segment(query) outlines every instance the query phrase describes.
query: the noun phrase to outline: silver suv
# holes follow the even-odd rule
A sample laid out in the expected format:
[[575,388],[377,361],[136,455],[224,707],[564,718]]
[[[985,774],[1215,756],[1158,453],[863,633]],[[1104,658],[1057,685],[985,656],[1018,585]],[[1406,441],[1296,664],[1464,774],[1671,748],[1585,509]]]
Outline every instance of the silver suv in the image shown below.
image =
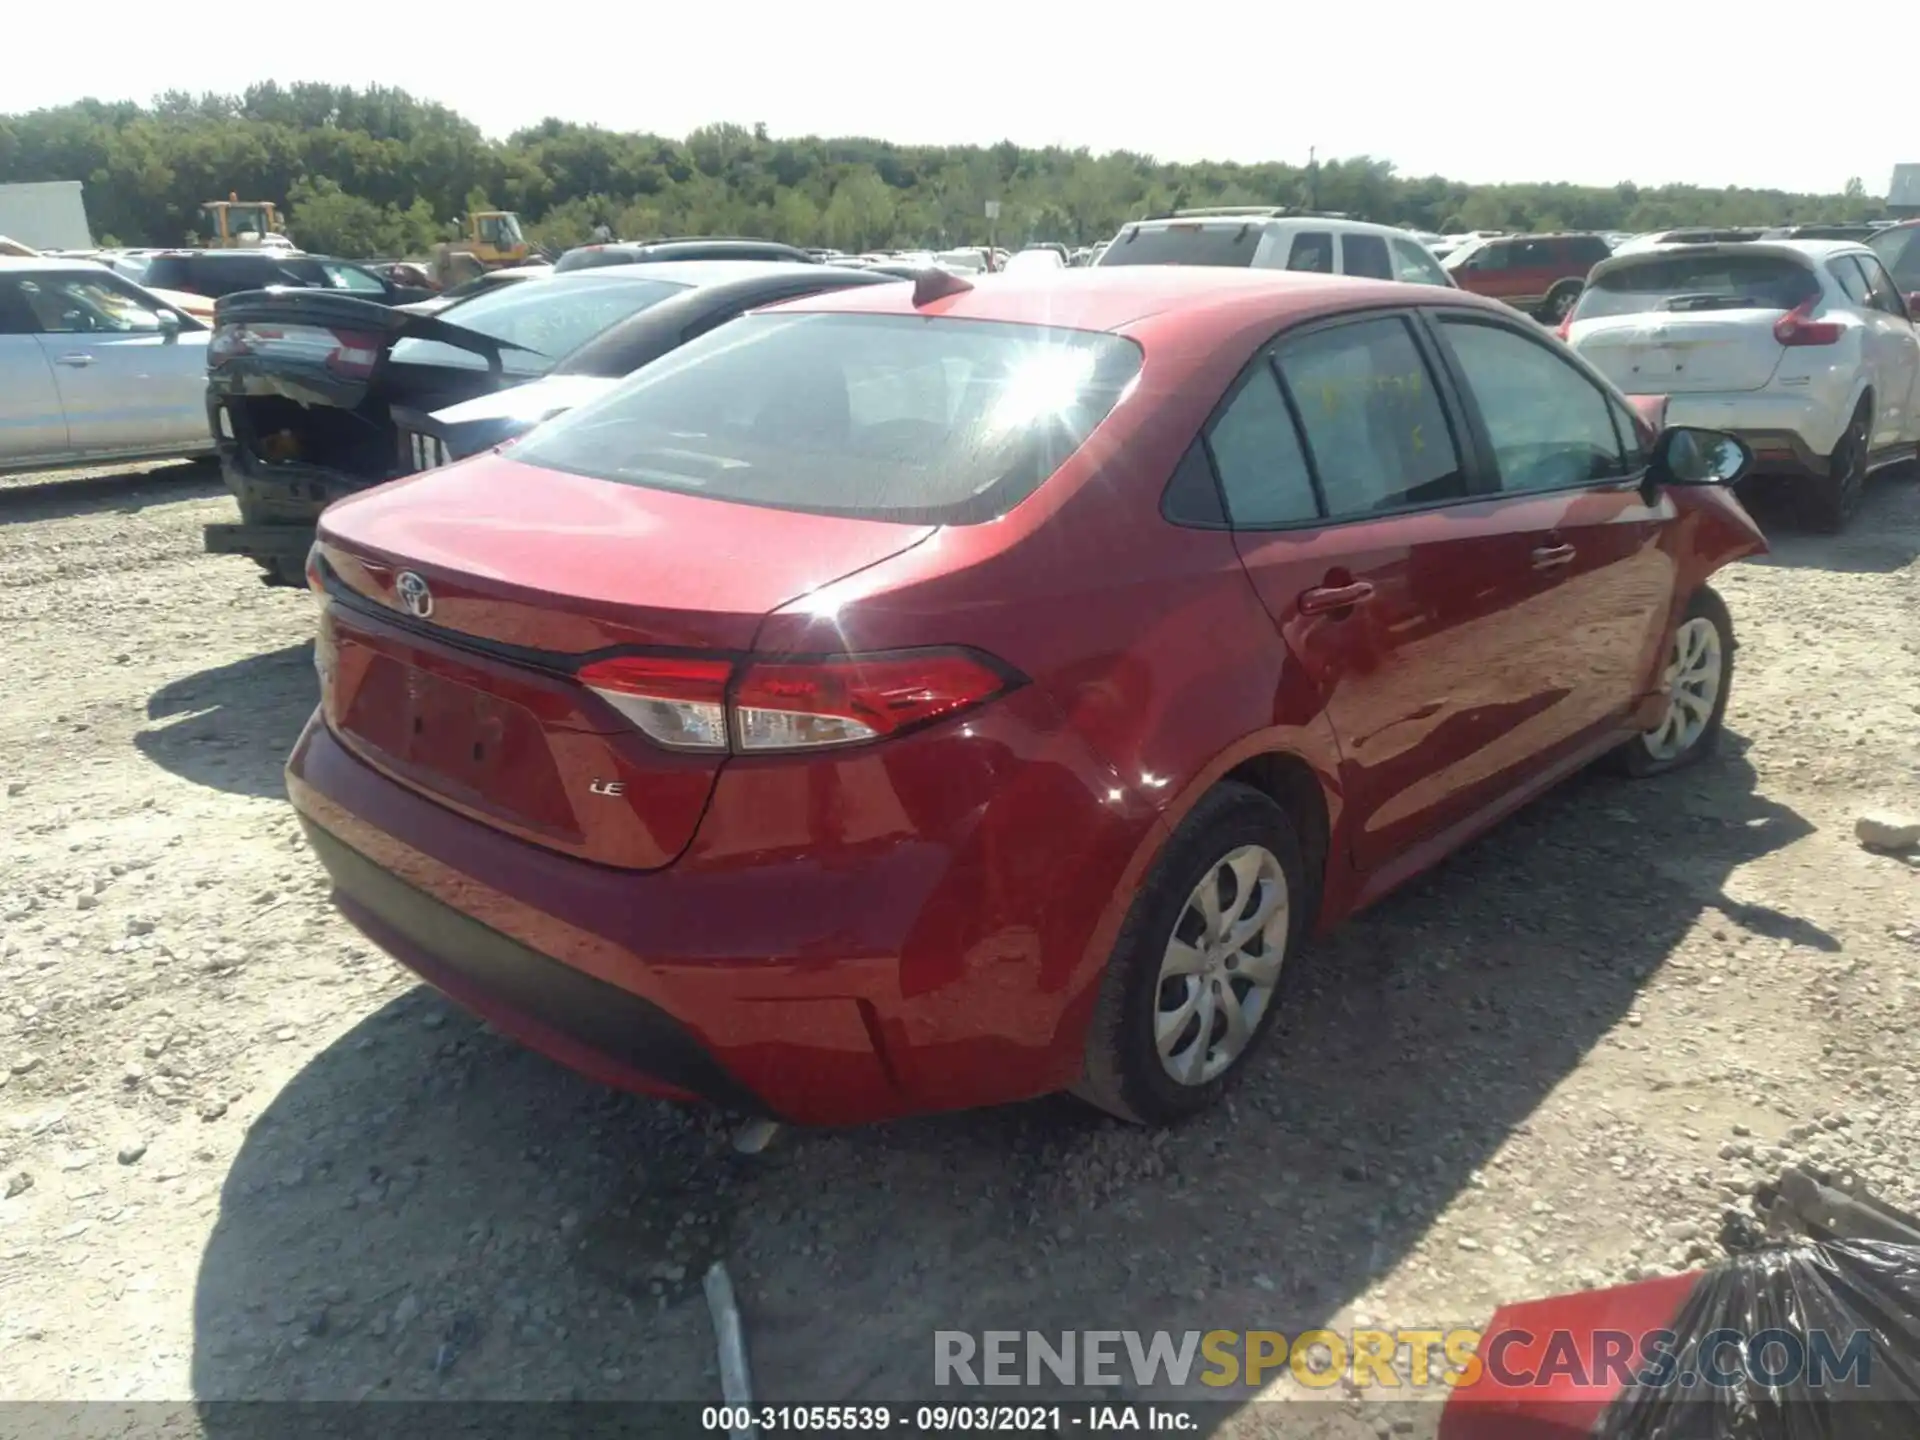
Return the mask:
[[1301,272],[1336,274],[1444,286],[1454,284],[1432,253],[1413,232],[1327,213],[1293,211],[1274,207],[1218,207],[1178,211],[1125,225],[1094,263],[1098,265],[1192,265],[1280,269]]

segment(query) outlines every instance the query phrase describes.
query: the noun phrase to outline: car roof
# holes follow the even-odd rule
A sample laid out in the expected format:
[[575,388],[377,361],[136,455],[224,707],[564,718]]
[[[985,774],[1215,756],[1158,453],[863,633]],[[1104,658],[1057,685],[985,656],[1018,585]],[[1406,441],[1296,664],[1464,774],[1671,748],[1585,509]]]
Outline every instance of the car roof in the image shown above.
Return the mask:
[[1131,230],[1157,230],[1176,227],[1183,228],[1206,227],[1264,229],[1285,227],[1410,237],[1416,233],[1405,227],[1326,214],[1305,213],[1272,215],[1199,212],[1187,215],[1158,216],[1124,223],[1116,234],[1124,235]]
[[821,267],[815,262],[711,259],[707,260],[663,261],[639,265],[601,266],[534,277],[543,284],[620,283],[659,281],[699,286],[757,277],[790,274],[815,274]]
[[784,302],[772,310],[917,315],[1006,322],[1092,331],[1118,331],[1156,314],[1178,309],[1209,310],[1225,321],[1268,317],[1276,322],[1349,307],[1444,303],[1512,314],[1508,307],[1456,290],[1353,277],[1257,268],[1144,265],[1076,268],[1023,274],[992,273],[972,279],[969,287],[915,307],[913,286],[881,285],[840,290]]
[[98,275],[109,268],[103,262],[92,259],[61,258],[41,256],[14,256],[0,255],[0,273],[22,273],[32,271],[76,272]]
[[1861,241],[1845,239],[1784,238],[1736,241],[1732,240],[1691,242],[1667,240],[1611,257],[1626,261],[1642,258],[1693,253],[1705,253],[1795,255],[1815,260],[1824,260],[1836,254],[1861,252],[1869,249]]

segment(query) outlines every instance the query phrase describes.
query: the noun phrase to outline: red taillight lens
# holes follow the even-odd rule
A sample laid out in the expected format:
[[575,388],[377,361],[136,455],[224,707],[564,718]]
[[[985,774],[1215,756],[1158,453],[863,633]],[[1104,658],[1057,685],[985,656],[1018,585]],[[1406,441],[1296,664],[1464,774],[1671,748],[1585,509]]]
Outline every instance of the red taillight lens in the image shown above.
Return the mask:
[[1555,333],[1557,337],[1564,342],[1569,340],[1573,317],[1571,311],[1562,320],[1556,328]]
[[808,660],[751,662],[729,692],[733,662],[703,657],[622,656],[589,663],[577,677],[656,743],[675,750],[759,753],[827,748],[884,738],[979,705],[1017,684],[1017,678],[979,657],[952,649]]
[[334,329],[329,331],[337,344],[326,359],[327,369],[349,379],[365,379],[371,374],[379,357],[383,337],[373,333]]
[[1844,326],[1834,322],[1815,322],[1809,318],[1816,300],[1811,298],[1776,322],[1773,332],[1778,343],[1784,347],[1823,346],[1838,343],[1844,333]]
[[820,748],[875,739],[974,707],[1009,688],[1009,677],[979,659],[958,651],[929,651],[924,653],[849,657],[811,662],[752,663],[733,693],[734,739],[742,752]]
[[730,661],[693,657],[620,656],[590,663],[577,672],[580,680],[655,742],[669,749],[719,751],[729,748],[725,693],[733,668]]

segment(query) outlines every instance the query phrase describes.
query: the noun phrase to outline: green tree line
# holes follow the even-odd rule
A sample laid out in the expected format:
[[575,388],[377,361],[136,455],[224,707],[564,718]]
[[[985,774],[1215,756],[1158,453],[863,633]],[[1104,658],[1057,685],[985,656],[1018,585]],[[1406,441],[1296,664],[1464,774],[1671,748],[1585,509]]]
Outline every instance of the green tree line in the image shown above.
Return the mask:
[[1429,231],[1665,228],[1870,218],[1883,206],[1856,180],[1834,195],[1687,186],[1583,186],[1550,182],[1481,185],[1397,174],[1392,162],[1364,156],[1311,164],[1162,163],[1144,154],[998,145],[903,146],[872,138],[771,137],[763,125],[713,124],[682,139],[612,131],[553,118],[496,142],[454,111],[395,89],[264,83],[237,95],[165,93],[148,105],[92,101],[0,118],[0,182],[81,179],[92,225],[102,243],[168,245],[186,242],[201,203],[228,196],[285,203],[295,239],[312,251],[364,257],[422,254],[460,214],[489,207],[519,211],[533,239],[558,247],[581,242],[602,221],[626,238],[708,234],[747,235],[854,250],[983,242],[987,237],[986,202],[999,201],[998,240],[1086,243],[1111,236],[1126,220],[1169,209],[1210,204],[1305,205]]

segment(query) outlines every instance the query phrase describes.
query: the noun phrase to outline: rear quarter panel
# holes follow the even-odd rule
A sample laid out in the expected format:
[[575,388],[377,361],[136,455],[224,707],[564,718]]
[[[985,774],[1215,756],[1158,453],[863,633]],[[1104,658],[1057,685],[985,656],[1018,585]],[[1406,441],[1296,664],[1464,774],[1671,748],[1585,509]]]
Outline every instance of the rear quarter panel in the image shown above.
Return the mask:
[[1138,885],[1174,826],[1218,778],[1243,760],[1273,750],[1297,756],[1317,774],[1331,811],[1338,811],[1337,754],[1310,682],[1287,653],[1251,586],[1227,531],[1176,527],[1160,515],[1160,497],[1180,458],[1232,378],[1278,327],[1271,321],[1204,329],[1168,321],[1132,327],[1147,354],[1135,390],[1051,480],[997,523],[945,529],[922,546],[818,591],[769,617],[754,642],[758,651],[868,650],[939,644],[973,645],[1021,669],[1106,766],[1109,808],[1128,828],[1123,864],[1106,851],[1097,870],[1077,874],[1074,917],[1055,932],[1081,936],[1081,944],[1042,952],[1041,989],[1062,995],[1061,1027],[1078,1039],[1102,970]]

